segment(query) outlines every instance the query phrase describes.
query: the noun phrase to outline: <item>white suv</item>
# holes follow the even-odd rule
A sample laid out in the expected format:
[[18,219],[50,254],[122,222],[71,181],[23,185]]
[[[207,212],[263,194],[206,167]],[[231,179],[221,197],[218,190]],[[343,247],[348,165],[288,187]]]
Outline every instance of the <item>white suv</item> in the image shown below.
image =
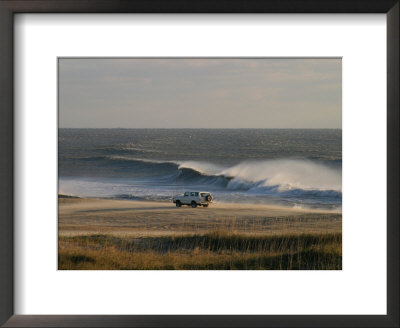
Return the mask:
[[185,192],[183,196],[180,195],[178,196],[173,197],[173,201],[176,205],[176,207],[180,207],[183,205],[188,205],[192,207],[192,208],[196,208],[198,205],[201,206],[207,207],[211,203],[213,198],[210,192]]

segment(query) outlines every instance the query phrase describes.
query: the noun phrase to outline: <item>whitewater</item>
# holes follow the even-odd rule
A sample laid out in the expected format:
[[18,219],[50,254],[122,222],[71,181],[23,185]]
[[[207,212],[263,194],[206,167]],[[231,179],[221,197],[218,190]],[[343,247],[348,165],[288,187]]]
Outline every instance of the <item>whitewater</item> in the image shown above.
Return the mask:
[[59,193],[88,197],[95,197],[167,201],[174,195],[189,190],[198,190],[211,191],[217,202],[278,204],[283,206],[340,209],[342,198],[341,130],[316,130],[216,129],[210,130],[198,129],[59,129]]

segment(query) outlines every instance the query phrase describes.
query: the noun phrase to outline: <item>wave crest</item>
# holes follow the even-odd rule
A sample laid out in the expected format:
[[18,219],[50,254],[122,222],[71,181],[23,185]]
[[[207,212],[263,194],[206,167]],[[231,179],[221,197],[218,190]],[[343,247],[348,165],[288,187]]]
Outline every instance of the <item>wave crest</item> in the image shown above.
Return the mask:
[[340,167],[334,167],[309,160],[293,160],[289,159],[254,161],[246,161],[230,166],[226,166],[200,161],[181,161],[148,159],[120,156],[110,156],[102,159],[111,161],[110,165],[117,166],[125,171],[130,170],[137,172],[147,172],[155,177],[163,177],[171,182],[178,181],[189,182],[193,185],[202,185],[210,187],[223,188],[229,190],[243,190],[262,193],[279,192],[292,192],[296,190],[313,191],[333,191],[341,194],[342,188],[342,175]]
[[243,162],[227,168],[223,168],[214,164],[197,162],[186,162],[180,165],[179,169],[185,168],[194,170],[202,174],[208,175],[221,176],[228,178],[227,189],[248,189],[277,186],[278,191],[285,191],[294,189],[315,190],[331,190],[341,192],[342,188],[342,181],[341,170],[329,167],[325,165],[305,160],[265,160],[267,161],[247,162]]

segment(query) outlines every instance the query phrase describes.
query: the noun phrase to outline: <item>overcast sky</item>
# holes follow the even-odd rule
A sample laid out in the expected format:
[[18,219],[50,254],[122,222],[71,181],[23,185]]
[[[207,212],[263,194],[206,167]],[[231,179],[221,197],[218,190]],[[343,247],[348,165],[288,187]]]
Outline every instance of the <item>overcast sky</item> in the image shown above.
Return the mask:
[[74,59],[59,59],[59,127],[64,128],[255,128],[341,128],[342,113],[341,102],[341,59]]

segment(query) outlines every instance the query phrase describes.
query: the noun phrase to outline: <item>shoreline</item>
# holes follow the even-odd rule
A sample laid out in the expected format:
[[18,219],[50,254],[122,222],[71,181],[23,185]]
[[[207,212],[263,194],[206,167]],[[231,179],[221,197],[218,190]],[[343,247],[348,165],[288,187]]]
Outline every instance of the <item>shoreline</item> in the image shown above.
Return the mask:
[[244,204],[214,203],[207,208],[201,207],[194,208],[186,207],[177,208],[173,203],[165,202],[89,198],[59,198],[59,211],[58,230],[60,236],[69,236],[93,234],[105,234],[117,236],[144,237],[144,236],[177,235],[199,233],[207,233],[211,231],[225,231],[249,234],[304,233],[329,232],[341,232],[342,218],[341,212],[336,211],[281,207],[268,205]]
[[[338,214],[342,214],[342,209],[337,209],[319,208],[317,207],[313,208],[305,206],[287,206],[275,204],[255,203],[237,202],[239,203],[216,201],[218,202],[213,201],[210,205],[210,208],[214,207],[221,208],[231,207],[232,208],[260,208],[286,211],[290,212],[290,211],[302,213],[321,213]],[[83,201],[102,201],[125,202],[129,202],[137,204],[145,203],[157,205],[163,204],[164,205],[169,204],[173,207],[176,207],[172,200],[148,200],[130,199],[107,197],[88,197],[64,194],[58,194],[58,199],[61,203],[65,200],[78,200]],[[188,207],[183,205],[182,208]],[[201,209],[201,206],[197,207]]]

